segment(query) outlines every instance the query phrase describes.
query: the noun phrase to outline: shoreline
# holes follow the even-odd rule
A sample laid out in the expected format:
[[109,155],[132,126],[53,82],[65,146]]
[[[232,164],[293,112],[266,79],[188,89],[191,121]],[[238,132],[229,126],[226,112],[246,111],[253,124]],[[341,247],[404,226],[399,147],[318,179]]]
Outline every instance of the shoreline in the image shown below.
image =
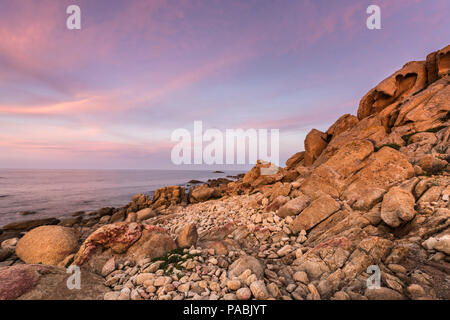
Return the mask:
[[[0,242],[20,235],[24,232],[28,231],[33,228],[44,225],[60,225],[68,227],[72,227],[77,224],[83,224],[84,220],[88,225],[92,225],[97,219],[99,220],[110,213],[111,216],[129,206],[135,196],[139,195],[143,195],[149,199],[154,197],[155,193],[160,189],[171,187],[169,184],[155,190],[144,193],[140,193],[133,196],[128,203],[118,207],[103,207],[96,210],[80,211],[75,211],[65,216],[60,216],[42,217],[33,219],[33,217],[37,212],[30,211],[32,212],[24,211],[15,213],[22,216],[22,219],[16,219],[18,220],[0,226]],[[244,176],[244,173],[238,173],[235,175],[231,175],[221,171],[213,171],[201,170],[218,174],[223,174],[224,176],[213,179],[209,179],[206,181],[192,180],[174,186],[184,188],[187,193],[189,193],[195,188],[202,185],[215,186],[238,180]],[[199,170],[190,170],[193,171],[201,171]],[[7,197],[8,195],[3,196]]]

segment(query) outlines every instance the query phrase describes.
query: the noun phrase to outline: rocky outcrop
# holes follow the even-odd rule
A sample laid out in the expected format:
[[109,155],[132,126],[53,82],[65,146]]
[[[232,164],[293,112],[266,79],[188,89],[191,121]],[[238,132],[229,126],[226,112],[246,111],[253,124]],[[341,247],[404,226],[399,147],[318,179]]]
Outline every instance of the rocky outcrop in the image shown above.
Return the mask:
[[183,187],[177,186],[170,186],[166,187],[156,190],[154,195],[151,206],[155,210],[159,210],[168,208],[168,207],[180,204],[187,204],[187,196]]

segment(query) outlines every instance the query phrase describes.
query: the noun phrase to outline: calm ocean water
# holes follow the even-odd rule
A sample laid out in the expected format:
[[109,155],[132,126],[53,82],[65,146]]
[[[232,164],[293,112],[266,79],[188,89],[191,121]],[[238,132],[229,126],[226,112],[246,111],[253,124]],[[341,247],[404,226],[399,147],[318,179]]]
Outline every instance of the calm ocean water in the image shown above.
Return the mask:
[[[183,185],[193,179],[202,181],[241,173],[236,171],[227,171],[223,173],[215,173],[211,171],[165,170],[10,170],[0,169],[0,226],[13,222],[28,219],[33,219],[47,217],[68,217],[76,211],[93,211],[105,207],[120,207],[130,202],[134,194],[141,193],[152,195],[155,190],[161,187],[171,185]],[[36,214],[25,216],[17,215],[22,211],[36,211]]]

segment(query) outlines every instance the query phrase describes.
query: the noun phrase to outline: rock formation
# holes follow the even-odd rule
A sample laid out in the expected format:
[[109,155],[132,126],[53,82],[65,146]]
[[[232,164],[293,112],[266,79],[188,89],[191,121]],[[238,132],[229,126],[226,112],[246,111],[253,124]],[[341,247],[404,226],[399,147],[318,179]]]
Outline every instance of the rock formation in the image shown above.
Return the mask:
[[[305,139],[305,151],[296,152],[286,163],[286,168],[275,168],[267,163],[259,162],[244,177],[232,182],[224,181],[199,185],[188,191],[178,185],[158,189],[151,200],[147,195],[136,195],[131,203],[120,209],[108,208],[76,220],[55,222],[73,227],[79,235],[82,244],[75,254],[70,255],[71,245],[65,250],[47,247],[40,243],[47,235],[40,235],[40,228],[30,231],[17,243],[18,232],[28,231],[33,224],[15,225],[5,230],[0,258],[7,267],[0,270],[0,299],[55,298],[50,293],[26,295],[38,282],[47,266],[19,265],[14,252],[25,262],[55,264],[62,259],[64,265],[76,265],[87,271],[89,276],[103,275],[106,286],[111,290],[103,295],[107,300],[176,299],[260,299],[309,300],[450,299],[449,273],[450,251],[450,126],[450,45],[427,56],[425,61],[410,62],[368,92],[361,100],[357,116],[347,114],[341,117],[325,132],[313,129]],[[381,272],[381,287],[377,289],[366,285],[373,268]],[[2,285],[2,277],[10,279],[7,286]],[[85,298],[95,298],[100,289]],[[27,252],[32,248],[40,248],[35,253]],[[40,221],[38,225],[53,223]]]

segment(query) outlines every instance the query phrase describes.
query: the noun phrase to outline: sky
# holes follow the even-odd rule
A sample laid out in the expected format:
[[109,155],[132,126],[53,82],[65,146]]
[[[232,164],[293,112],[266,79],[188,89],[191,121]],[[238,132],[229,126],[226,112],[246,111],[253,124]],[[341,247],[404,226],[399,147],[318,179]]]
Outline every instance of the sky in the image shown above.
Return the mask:
[[[201,120],[205,129],[280,129],[280,161],[302,150],[305,136],[313,128],[325,131],[344,113],[356,114],[360,99],[379,82],[412,60],[424,60],[427,54],[445,47],[450,41],[450,1],[446,0],[327,0],[131,0],[127,1],[107,0],[16,0],[0,0],[0,168],[95,169],[178,169],[171,161],[171,150],[177,142],[171,141],[171,134],[178,128],[193,130],[194,121]],[[366,8],[373,3],[381,7],[381,30],[368,30]],[[81,30],[68,30],[66,8],[74,3],[81,8]],[[207,165],[181,167],[211,169]]]

